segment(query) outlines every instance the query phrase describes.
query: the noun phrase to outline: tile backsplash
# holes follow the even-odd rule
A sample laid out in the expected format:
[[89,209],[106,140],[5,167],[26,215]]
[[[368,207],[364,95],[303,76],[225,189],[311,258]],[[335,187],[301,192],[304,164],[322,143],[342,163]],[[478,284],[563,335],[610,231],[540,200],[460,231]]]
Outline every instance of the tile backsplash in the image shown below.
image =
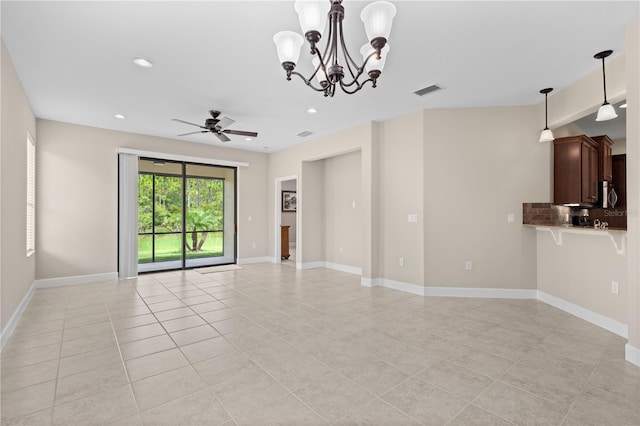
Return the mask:
[[530,225],[562,226],[563,225],[571,226],[571,208],[566,206],[556,205],[546,202],[548,203],[523,203],[523,224]]

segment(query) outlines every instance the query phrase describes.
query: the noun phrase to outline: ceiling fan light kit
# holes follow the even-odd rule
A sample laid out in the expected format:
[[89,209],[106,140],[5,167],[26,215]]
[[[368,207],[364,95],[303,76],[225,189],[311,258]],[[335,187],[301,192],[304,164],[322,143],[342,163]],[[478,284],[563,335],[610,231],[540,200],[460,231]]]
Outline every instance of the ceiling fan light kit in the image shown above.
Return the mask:
[[594,55],[594,59],[602,59],[603,86],[604,90],[604,102],[598,111],[596,121],[607,121],[618,117],[613,106],[609,104],[607,100],[606,91],[606,85],[605,62],[605,58],[611,55],[614,52],[611,50],[605,50]]
[[[347,94],[357,93],[369,81],[375,89],[385,63],[386,56],[389,50],[387,43],[396,9],[394,5],[386,1],[371,3],[362,10],[361,16],[369,43],[362,47],[360,52],[363,57],[363,65],[358,65],[350,55],[345,44],[342,25],[345,13],[341,0],[318,1],[296,0],[294,7],[298,14],[300,25],[306,39],[309,43],[314,71],[308,79],[295,70],[304,40],[298,33],[291,31],[280,31],[272,38],[276,46],[279,59],[286,73],[287,80],[291,80],[291,75],[297,75],[312,89],[321,92],[326,96],[333,97],[338,86]],[[323,54],[317,46],[329,21],[327,39]],[[319,86],[312,84],[315,78]],[[338,59],[343,59],[342,64]]]

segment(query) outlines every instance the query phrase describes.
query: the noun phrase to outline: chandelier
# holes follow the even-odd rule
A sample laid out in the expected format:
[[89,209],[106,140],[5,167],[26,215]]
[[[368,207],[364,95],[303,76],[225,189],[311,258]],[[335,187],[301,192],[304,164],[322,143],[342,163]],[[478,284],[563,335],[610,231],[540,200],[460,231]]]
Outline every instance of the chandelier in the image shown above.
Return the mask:
[[[387,42],[396,10],[394,5],[386,1],[371,3],[362,10],[361,16],[369,42],[359,50],[364,62],[359,67],[346,48],[343,32],[344,7],[341,0],[329,0],[330,5],[325,1],[296,0],[294,7],[299,17],[300,25],[306,39],[309,43],[314,70],[310,77],[306,78],[295,70],[304,40],[298,33],[291,31],[280,31],[273,37],[281,64],[286,72],[287,80],[291,80],[291,75],[296,75],[302,79],[306,85],[319,92],[323,92],[325,96],[334,97],[337,85],[347,94],[357,93],[369,81],[375,89],[390,48]],[[322,37],[328,20],[329,24],[326,45],[322,54],[317,45]],[[315,77],[317,85],[312,83]]]

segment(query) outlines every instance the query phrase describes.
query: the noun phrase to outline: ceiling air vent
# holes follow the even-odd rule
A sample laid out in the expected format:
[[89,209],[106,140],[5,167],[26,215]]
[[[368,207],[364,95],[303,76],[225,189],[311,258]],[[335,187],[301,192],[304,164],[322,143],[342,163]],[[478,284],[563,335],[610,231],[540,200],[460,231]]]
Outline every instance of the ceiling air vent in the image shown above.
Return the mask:
[[425,95],[442,89],[441,87],[435,84],[418,90],[413,93],[417,95],[419,96],[423,96]]
[[308,131],[304,131],[300,133],[296,136],[302,137],[306,137],[313,134],[313,132]]

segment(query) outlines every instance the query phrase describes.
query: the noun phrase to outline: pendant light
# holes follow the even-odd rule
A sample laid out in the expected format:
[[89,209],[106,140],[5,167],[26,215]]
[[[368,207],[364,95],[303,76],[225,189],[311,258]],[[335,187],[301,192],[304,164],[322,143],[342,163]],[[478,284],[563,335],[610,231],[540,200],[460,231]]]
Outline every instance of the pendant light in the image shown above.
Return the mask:
[[596,121],[605,121],[613,119],[617,117],[614,107],[607,102],[606,89],[605,62],[605,58],[611,55],[614,52],[611,50],[605,50],[594,55],[594,59],[601,59],[602,61],[603,84],[604,90],[604,102],[598,111]]
[[550,142],[554,140],[553,132],[548,128],[547,120],[548,122],[548,116],[547,118],[548,112],[547,99],[548,95],[554,88],[546,88],[539,91],[545,95],[545,127],[540,136],[539,142]]

